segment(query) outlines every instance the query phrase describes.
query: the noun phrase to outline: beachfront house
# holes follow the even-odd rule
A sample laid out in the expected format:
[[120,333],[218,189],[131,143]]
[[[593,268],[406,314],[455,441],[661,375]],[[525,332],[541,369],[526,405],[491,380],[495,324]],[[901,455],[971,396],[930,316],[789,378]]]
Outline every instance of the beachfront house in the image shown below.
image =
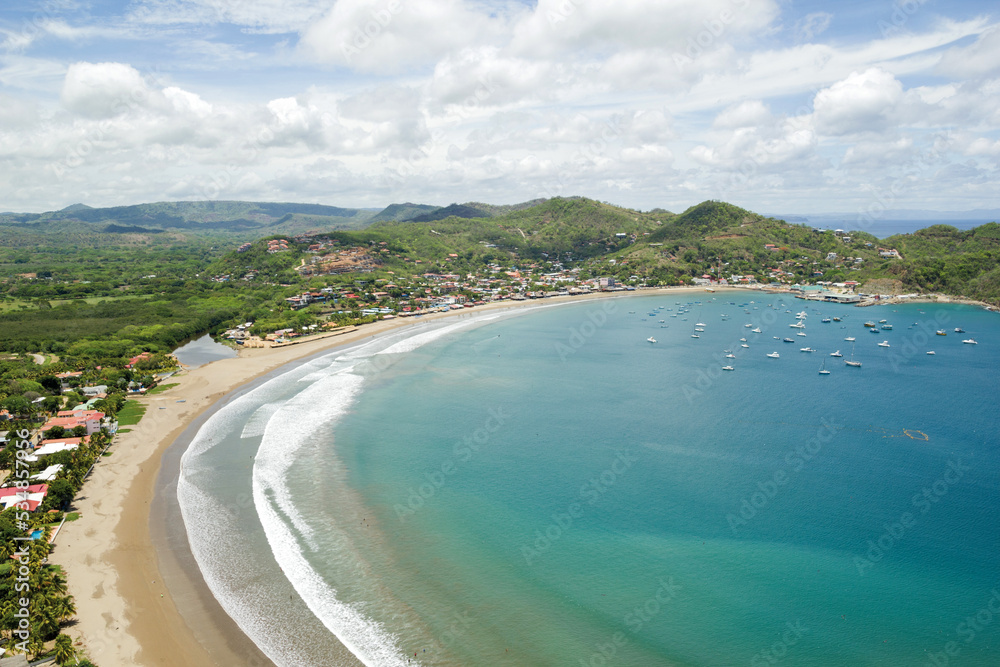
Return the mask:
[[86,435],[91,435],[100,430],[105,416],[104,413],[93,410],[83,410],[79,411],[67,410],[58,412],[56,417],[50,419],[42,426],[41,431],[46,432],[54,427],[59,426],[68,431],[72,431],[76,426],[83,426],[86,430]]
[[20,503],[26,503],[24,508],[31,512],[35,511],[39,505],[43,502],[48,491],[48,486],[45,484],[29,485],[26,489],[20,489],[16,487],[0,488],[0,509],[5,510]]

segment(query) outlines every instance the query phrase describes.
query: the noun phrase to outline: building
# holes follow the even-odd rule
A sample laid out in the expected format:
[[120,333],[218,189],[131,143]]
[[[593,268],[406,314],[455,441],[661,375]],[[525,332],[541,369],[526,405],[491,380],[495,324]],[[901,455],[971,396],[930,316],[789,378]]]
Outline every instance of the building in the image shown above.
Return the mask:
[[84,410],[82,411],[58,411],[57,417],[49,419],[42,427],[41,431],[44,432],[49,430],[54,427],[59,426],[66,430],[71,431],[78,426],[84,426],[86,429],[86,435],[91,435],[100,430],[105,415],[101,412],[92,410]]
[[31,476],[30,479],[34,481],[47,482],[54,480],[63,467],[63,464],[56,464],[48,467],[44,470]]
[[29,485],[26,489],[20,489],[16,487],[0,488],[0,506],[4,510],[20,503],[27,503],[25,508],[29,511],[34,512],[43,501],[48,492],[48,486],[44,484]]
[[824,300],[826,301],[838,303],[856,303],[860,302],[860,296],[856,294],[843,294],[832,293],[824,295]]

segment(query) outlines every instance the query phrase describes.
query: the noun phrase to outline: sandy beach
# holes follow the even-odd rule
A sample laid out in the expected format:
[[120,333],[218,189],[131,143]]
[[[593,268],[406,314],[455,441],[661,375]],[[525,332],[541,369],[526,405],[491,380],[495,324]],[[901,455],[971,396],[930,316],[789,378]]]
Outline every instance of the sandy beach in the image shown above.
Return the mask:
[[278,348],[242,349],[237,357],[182,372],[166,381],[178,384],[161,394],[140,398],[149,407],[141,422],[129,432],[118,436],[107,457],[97,465],[73,505],[82,514],[79,520],[66,523],[57,538],[51,561],[66,569],[69,593],[75,597],[79,621],[66,630],[78,645],[100,667],[151,665],[272,665],[222,610],[204,584],[188,550],[178,512],[171,513],[169,505],[157,501],[156,494],[171,493],[171,474],[159,475],[161,463],[168,474],[172,465],[175,482],[178,459],[189,439],[214,405],[234,390],[264,377],[287,364],[347,344],[431,319],[483,313],[483,311],[572,302],[586,299],[688,293],[711,297],[703,288],[667,288],[610,294],[556,297],[544,301],[499,302],[466,310],[376,322],[343,335]]

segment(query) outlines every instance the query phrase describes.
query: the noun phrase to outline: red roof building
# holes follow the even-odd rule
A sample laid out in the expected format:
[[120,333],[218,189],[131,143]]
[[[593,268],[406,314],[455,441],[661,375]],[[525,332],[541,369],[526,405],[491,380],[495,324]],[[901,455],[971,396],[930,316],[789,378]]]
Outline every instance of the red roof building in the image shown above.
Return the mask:
[[79,411],[61,411],[57,413],[57,417],[49,419],[43,426],[41,430],[44,432],[56,426],[59,426],[67,430],[71,430],[78,426],[84,426],[86,429],[86,434],[91,435],[100,430],[102,420],[104,419],[104,413],[91,410],[83,410]]
[[5,510],[20,503],[26,503],[23,508],[31,512],[35,511],[44,499],[47,494],[48,488],[47,484],[29,485],[26,489],[20,489],[16,487],[0,488],[0,505]]

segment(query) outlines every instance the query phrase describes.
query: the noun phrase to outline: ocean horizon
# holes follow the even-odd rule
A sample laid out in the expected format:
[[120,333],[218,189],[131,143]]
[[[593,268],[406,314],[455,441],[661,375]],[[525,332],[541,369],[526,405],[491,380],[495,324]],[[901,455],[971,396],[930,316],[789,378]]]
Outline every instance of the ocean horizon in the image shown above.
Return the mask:
[[[178,498],[193,553],[213,594],[246,634],[278,665],[496,665],[720,665],[749,664],[993,665],[1000,662],[1000,579],[992,510],[1000,499],[995,406],[999,329],[995,314],[968,305],[908,304],[861,309],[757,293],[730,291],[629,296],[428,322],[320,355],[238,396],[208,419],[182,458]],[[862,324],[883,319],[894,326],[873,336]],[[804,328],[790,328],[802,311]]]

